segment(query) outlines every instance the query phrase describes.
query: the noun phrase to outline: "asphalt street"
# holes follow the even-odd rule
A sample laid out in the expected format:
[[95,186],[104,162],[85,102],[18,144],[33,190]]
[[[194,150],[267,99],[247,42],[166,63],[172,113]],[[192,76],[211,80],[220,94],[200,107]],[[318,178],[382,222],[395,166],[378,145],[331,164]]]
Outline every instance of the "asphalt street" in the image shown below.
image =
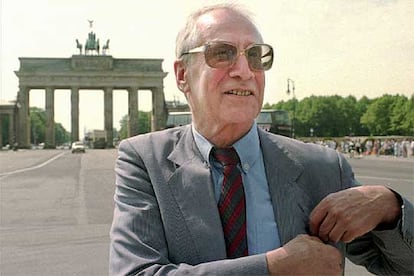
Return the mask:
[[[108,256],[109,232],[113,211],[114,173],[114,164],[117,154],[116,149],[111,150],[89,150],[84,154],[72,154],[67,150],[34,150],[4,151],[0,152],[0,215],[0,275],[108,275]],[[414,158],[389,158],[366,157],[349,159],[360,182],[365,185],[379,184],[388,185],[414,202],[414,193],[413,174]],[[361,268],[348,263],[345,275],[371,275]]]
[[0,174],[1,188],[1,226],[0,230],[1,252],[0,275],[108,275],[108,235],[113,212],[114,173],[113,169],[116,156],[116,150],[89,151],[85,154],[72,154],[68,151],[36,151],[0,152],[1,170]]

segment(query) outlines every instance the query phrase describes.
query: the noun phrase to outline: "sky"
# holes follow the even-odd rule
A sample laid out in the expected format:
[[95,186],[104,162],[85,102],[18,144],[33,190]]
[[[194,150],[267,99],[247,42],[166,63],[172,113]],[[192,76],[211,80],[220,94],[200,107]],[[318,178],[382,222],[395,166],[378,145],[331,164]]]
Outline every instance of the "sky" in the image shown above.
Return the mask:
[[[322,96],[335,95],[375,98],[385,94],[402,94],[408,96],[414,95],[414,1],[410,0],[237,0],[232,2],[238,3],[250,11],[264,38],[265,43],[271,44],[275,51],[275,61],[272,69],[266,72],[266,85],[264,102],[272,104],[293,98],[292,93],[287,94],[287,78],[295,82],[295,95],[299,100],[312,95]],[[77,38],[83,45],[90,30],[88,20],[93,20],[93,30],[102,43],[110,38],[110,50],[106,53],[116,58],[152,58],[163,59],[163,70],[169,74],[164,80],[164,91],[166,100],[179,100],[185,103],[185,98],[176,87],[173,68],[176,35],[187,17],[192,11],[205,5],[224,2],[209,0],[124,0],[114,1],[92,0],[1,0],[0,89],[0,102],[15,100],[18,89],[18,79],[14,72],[19,70],[19,57],[48,57],[69,58],[78,52],[75,42]],[[80,90],[80,133],[93,129],[103,129],[103,92],[98,90],[90,91]],[[56,90],[55,95],[55,121],[61,123],[70,132],[70,90]],[[119,128],[119,121],[127,112],[127,92],[116,90],[114,94],[114,127]],[[30,106],[45,108],[44,90],[31,90],[30,95]],[[139,90],[139,110],[151,110],[151,92]]]

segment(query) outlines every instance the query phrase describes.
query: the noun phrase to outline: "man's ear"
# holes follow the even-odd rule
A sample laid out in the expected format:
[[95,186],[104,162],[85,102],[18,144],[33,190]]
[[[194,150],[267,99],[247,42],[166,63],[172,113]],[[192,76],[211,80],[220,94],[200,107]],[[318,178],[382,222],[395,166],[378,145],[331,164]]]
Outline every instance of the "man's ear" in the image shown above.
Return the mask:
[[182,60],[176,60],[174,63],[174,69],[176,82],[178,89],[184,93],[186,92],[186,87],[187,89],[188,85],[186,77],[186,66]]

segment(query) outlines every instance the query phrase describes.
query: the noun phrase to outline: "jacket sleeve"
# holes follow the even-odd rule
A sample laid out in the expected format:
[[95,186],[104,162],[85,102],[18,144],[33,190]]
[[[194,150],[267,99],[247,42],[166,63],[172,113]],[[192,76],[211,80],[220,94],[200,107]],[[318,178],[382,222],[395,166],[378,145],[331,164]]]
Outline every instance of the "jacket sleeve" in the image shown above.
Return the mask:
[[114,198],[115,203],[112,227],[110,233],[110,250],[109,275],[183,275],[267,275],[267,267],[265,255],[263,254],[231,260],[220,260],[195,264],[181,263],[172,263],[169,259],[168,242],[164,233],[163,222],[156,196],[144,161],[134,148],[129,140],[125,140],[120,144],[118,157],[115,168],[116,174],[116,188]]
[[[393,229],[381,230],[374,230],[358,238],[346,245],[346,257],[354,263],[358,265],[364,265],[369,272],[379,275],[414,275],[414,251],[413,246],[414,224],[414,212],[413,205],[406,199],[402,197],[402,217]],[[351,172],[351,168],[346,160],[342,157],[340,157],[343,176],[342,183],[348,183],[353,182],[352,186],[358,185],[358,183],[347,178],[354,178]]]

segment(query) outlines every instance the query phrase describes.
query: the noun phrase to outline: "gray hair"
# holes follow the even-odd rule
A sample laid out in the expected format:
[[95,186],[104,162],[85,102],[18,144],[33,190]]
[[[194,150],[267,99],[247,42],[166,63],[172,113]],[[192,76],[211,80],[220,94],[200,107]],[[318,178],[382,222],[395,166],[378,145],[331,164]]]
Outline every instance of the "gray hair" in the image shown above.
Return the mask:
[[[197,28],[197,20],[203,15],[211,12],[217,10],[228,10],[233,12],[239,15],[243,18],[250,22],[255,26],[250,13],[239,5],[232,3],[221,3],[223,4],[218,4],[204,7],[194,12],[188,16],[186,23],[182,29],[179,32],[176,38],[176,58],[179,59],[183,53],[188,51],[193,48],[200,46],[201,40],[200,33]],[[183,59],[186,63],[188,57],[184,55]]]

